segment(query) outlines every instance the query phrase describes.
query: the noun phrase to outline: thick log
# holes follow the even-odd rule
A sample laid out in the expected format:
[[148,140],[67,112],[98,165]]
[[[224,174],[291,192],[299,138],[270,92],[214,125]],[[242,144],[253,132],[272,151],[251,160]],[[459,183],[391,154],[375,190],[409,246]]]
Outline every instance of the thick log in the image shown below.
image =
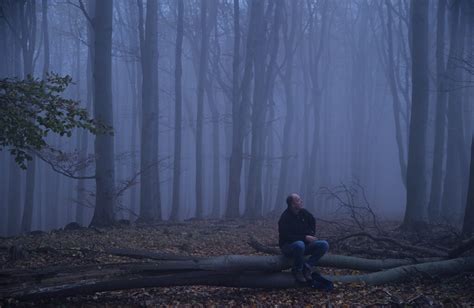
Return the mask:
[[[106,277],[110,279],[138,275],[142,277],[158,275],[165,273],[179,273],[193,271],[225,272],[230,273],[247,272],[251,271],[267,273],[280,271],[290,268],[291,261],[283,256],[251,256],[229,255],[225,256],[184,260],[162,260],[151,262],[116,263],[73,266],[58,266],[36,270],[29,269],[0,271],[0,292],[8,292],[9,288],[21,284],[25,286],[36,284],[46,285],[51,282],[56,283],[60,280],[63,284],[67,284],[94,279],[101,282]],[[395,259],[375,260],[354,257],[333,255],[327,255],[320,261],[320,265],[373,271],[413,264],[416,260],[399,260]]]
[[[106,278],[102,280],[91,279],[87,280],[79,280],[65,284],[58,281],[48,284],[41,284],[33,286],[25,286],[20,284],[7,290],[0,290],[0,296],[6,298],[10,297],[22,300],[30,300],[63,296],[73,296],[89,294],[97,292],[132,289],[136,288],[181,286],[192,285],[202,285],[228,287],[263,288],[291,288],[307,286],[296,283],[290,273],[243,272],[239,273],[232,272],[204,271],[189,271],[191,272],[163,274],[143,277],[134,275],[115,278]],[[474,257],[467,257],[435,262],[404,266],[370,274],[343,276],[325,276],[335,282],[362,282],[373,285],[397,282],[412,279],[421,275],[431,277],[457,274],[462,272],[474,270]]]
[[[58,266],[35,270],[28,269],[0,271],[0,287],[32,281],[38,282],[45,282],[56,277],[69,281],[97,278],[136,274],[143,275],[154,275],[166,272],[199,271],[242,272],[247,271],[278,272],[290,268],[291,261],[283,256],[253,256],[229,255],[225,256],[185,260],[162,260],[151,262],[141,262],[119,263],[101,264],[74,266]],[[384,259],[378,260],[336,255],[326,255],[320,261],[320,266],[354,269],[368,271],[375,271],[413,264],[417,262],[435,261],[437,259],[421,259],[417,260],[407,259]]]
[[[260,256],[230,255],[202,258],[204,257],[183,256],[169,255],[170,259],[165,254],[127,249],[112,250],[107,250],[110,254],[142,259],[146,258],[154,260],[191,260],[194,269],[224,271],[281,271],[291,267],[291,260],[282,255],[272,256]],[[418,258],[396,259],[369,259],[357,257],[327,254],[319,260],[318,266],[350,269],[368,271],[377,271],[407,265],[444,260],[441,258]],[[185,269],[192,269],[188,267]]]
[[453,249],[449,251],[449,257],[452,258],[456,258],[463,254],[464,253],[474,248],[474,237],[471,237],[471,238],[464,241],[459,245]]
[[111,248],[106,250],[103,252],[113,255],[119,256],[130,257],[138,259],[142,259],[165,260],[189,260],[191,259],[195,260],[202,259],[202,257],[194,256],[186,256],[166,253],[152,252],[152,251],[121,248]]
[[364,282],[371,285],[376,285],[401,281],[408,280],[421,276],[422,278],[427,277],[433,278],[439,276],[455,275],[460,273],[474,270],[474,257],[462,257],[454,259],[432,262],[403,266],[390,269],[383,271],[368,274],[358,275],[352,275],[332,277],[332,281],[345,282]]

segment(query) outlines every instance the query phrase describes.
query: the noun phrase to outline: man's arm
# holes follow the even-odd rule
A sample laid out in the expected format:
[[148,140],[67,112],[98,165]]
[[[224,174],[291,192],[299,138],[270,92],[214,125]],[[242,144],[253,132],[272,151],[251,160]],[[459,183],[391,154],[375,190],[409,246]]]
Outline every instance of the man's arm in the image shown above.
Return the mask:
[[316,221],[313,215],[308,211],[309,221],[310,235],[315,236],[316,225]]
[[308,233],[305,237],[305,241],[309,243],[310,242],[317,240],[316,236],[315,238],[315,234],[316,222],[314,217],[309,211],[305,211],[307,212],[308,228]]

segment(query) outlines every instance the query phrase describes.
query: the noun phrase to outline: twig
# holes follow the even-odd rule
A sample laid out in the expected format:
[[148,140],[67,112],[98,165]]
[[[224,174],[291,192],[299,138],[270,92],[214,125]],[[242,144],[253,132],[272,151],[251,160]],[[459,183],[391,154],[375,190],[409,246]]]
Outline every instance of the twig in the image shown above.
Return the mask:
[[[394,239],[389,237],[377,237],[365,232],[361,232],[359,233],[351,234],[338,239],[333,242],[337,243],[353,237],[367,237],[374,241],[379,242],[387,242],[399,247],[403,249],[407,249],[413,251],[425,254],[437,256],[442,257],[449,257],[445,252],[439,252],[439,251],[424,247],[420,247],[401,243]],[[473,244],[474,246],[474,241]]]

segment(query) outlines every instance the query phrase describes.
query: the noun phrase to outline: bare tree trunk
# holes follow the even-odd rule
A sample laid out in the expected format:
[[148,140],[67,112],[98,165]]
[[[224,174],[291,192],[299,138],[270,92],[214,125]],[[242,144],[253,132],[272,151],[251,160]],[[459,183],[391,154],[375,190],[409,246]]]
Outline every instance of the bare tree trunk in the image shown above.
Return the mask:
[[[86,86],[86,108],[88,112],[92,112],[94,89],[93,71],[94,55],[94,30],[91,23],[87,23],[87,40],[88,44],[87,53]],[[84,225],[89,223],[85,221],[85,213],[84,208],[86,201],[86,183],[84,179],[78,180],[77,195],[77,200],[78,204],[76,208],[76,220],[79,224]],[[85,130],[80,131],[80,143],[79,156],[81,160],[87,157],[89,142],[89,133]],[[87,10],[89,18],[94,18],[95,14],[95,0],[89,0],[87,3]],[[86,169],[83,169],[79,172],[79,176],[85,176]]]
[[[81,60],[81,42],[78,37],[75,41],[75,49],[76,53],[75,57],[76,63],[75,72],[76,76],[76,100],[81,101]],[[79,161],[83,161],[86,157],[87,153],[87,144],[85,152],[83,152],[84,147],[82,143],[84,142],[83,140],[84,130],[78,130],[76,137],[76,148],[78,152]],[[79,204],[76,204],[74,214],[74,218],[70,217],[72,220],[82,225],[83,209],[83,205]],[[85,187],[80,187],[80,180],[77,181],[76,194],[78,201],[84,188]],[[67,208],[72,210],[72,206]],[[71,193],[72,196],[72,190]]]
[[[317,167],[318,159],[317,155],[319,144],[320,120],[321,99],[322,91],[318,75],[319,71],[319,64],[324,44],[326,44],[326,40],[328,23],[328,2],[327,0],[323,2],[321,10],[322,17],[319,34],[316,28],[317,26],[317,20],[312,18],[310,20],[310,31],[309,29],[311,43],[308,45],[309,59],[309,73],[311,81],[311,98],[314,110],[313,109],[314,118],[313,120],[314,124],[313,129],[311,151],[308,168],[308,177],[306,180],[305,196],[307,203],[312,204],[315,198],[317,174]],[[315,44],[318,40],[319,35],[319,44]]]
[[[141,60],[143,76],[142,91],[142,106],[141,150],[141,164],[140,207],[140,220],[146,221],[161,220],[161,195],[159,179],[158,140],[159,135],[158,128],[159,115],[158,100],[158,48],[157,44],[158,36],[158,4],[157,0],[152,0],[147,2],[145,28],[144,32],[142,28],[143,23],[139,20],[141,32]],[[139,10],[140,20],[143,20],[142,6],[141,1],[139,1]]]
[[[385,71],[389,84],[389,88],[392,95],[392,101],[395,129],[395,134],[397,145],[401,179],[406,190],[407,182],[406,176],[407,170],[407,166],[405,150],[405,143],[402,131],[402,123],[401,118],[402,108],[399,93],[397,86],[396,71],[393,38],[393,29],[392,8],[389,0],[386,1],[387,7],[387,30],[386,34],[387,40],[387,52],[385,61],[387,66]],[[383,11],[381,14],[381,18],[383,18]],[[384,51],[382,57],[386,56]]]
[[50,60],[50,54],[49,50],[50,46],[49,39],[48,18],[48,13],[47,9],[48,5],[48,0],[42,0],[42,23],[43,45],[43,50],[44,61],[43,68],[43,77],[44,79],[49,70]]
[[264,183],[264,200],[263,204],[264,206],[262,210],[264,216],[275,208],[281,208],[276,205],[272,209],[272,203],[274,196],[273,188],[274,166],[274,160],[271,156],[274,152],[273,129],[273,120],[275,117],[275,103],[273,99],[273,92],[272,90],[269,106],[269,122],[266,127],[265,132],[265,137],[266,153],[268,153],[268,157],[266,160],[266,173]]
[[21,215],[21,202],[20,204],[21,196],[20,198],[21,190],[21,178],[20,167],[16,163],[13,157],[11,157],[9,167],[9,189],[7,201],[8,206],[8,210],[6,214],[8,218],[7,221],[8,222],[7,233],[9,235],[16,235],[20,231]]
[[[96,2],[95,16],[94,21],[94,64],[93,68],[94,80],[94,118],[109,126],[113,126],[113,116],[112,93],[112,62],[111,58],[112,40],[112,20],[113,0],[102,0]],[[96,166],[96,198],[94,214],[91,223],[94,226],[106,226],[114,223],[115,185],[114,136],[108,134],[100,133],[96,135],[95,144]]]
[[365,143],[364,141],[369,137],[365,135],[368,121],[366,109],[367,103],[367,70],[368,42],[367,38],[368,28],[368,7],[367,2],[362,2],[360,8],[359,17],[357,21],[358,25],[354,27],[353,42],[351,81],[351,96],[352,100],[351,105],[351,145],[351,175],[353,179],[358,179],[365,187],[366,181],[366,168],[364,168],[365,160],[367,159]]
[[255,74],[254,79],[251,121],[251,149],[249,171],[247,179],[245,202],[245,209],[244,216],[251,218],[261,216],[256,199],[261,183],[257,177],[258,169],[260,165],[261,158],[260,145],[263,141],[261,138],[265,120],[265,114],[266,108],[264,98],[264,85],[266,57],[265,53],[265,45],[267,44],[266,29],[266,22],[264,19],[264,5],[263,1],[257,1],[259,5],[255,7],[257,11],[256,15],[257,21],[254,29],[257,40],[255,42],[255,54],[253,64]]
[[431,185],[430,199],[428,207],[428,214],[430,221],[436,221],[439,219],[440,207],[442,195],[442,171],[444,157],[445,139],[445,129],[446,125],[445,121],[446,111],[446,91],[444,83],[446,78],[445,73],[446,68],[444,51],[445,45],[445,24],[446,0],[438,0],[437,17],[436,57],[436,74],[437,90],[436,103],[435,136],[432,180]]
[[175,120],[174,149],[173,172],[172,206],[170,220],[176,220],[179,218],[180,202],[180,189],[181,167],[181,160],[182,116],[182,54],[183,32],[184,6],[183,0],[178,0],[178,10],[177,33],[175,55]]
[[[79,179],[77,185],[77,203],[75,217],[75,221],[81,225],[86,224],[84,215],[85,217],[84,209],[86,197],[86,190],[85,192],[86,183],[84,179]],[[90,56],[90,52],[89,50],[87,59],[86,80],[87,86],[86,103],[87,101],[86,109],[90,112],[92,105],[92,91],[91,87],[92,79],[92,60]],[[89,140],[87,131],[83,130],[79,132],[79,159],[82,160],[86,159],[88,150],[88,146]],[[79,172],[79,176],[85,176],[85,171],[84,169]]]
[[[8,224],[7,229],[7,235],[16,235],[20,231],[21,217],[21,177],[22,175],[20,167],[16,163],[12,156],[9,161],[9,190],[7,200],[8,205],[7,220]],[[12,72],[15,77],[22,78],[21,64],[22,65],[20,56],[21,52],[21,46],[18,37],[12,37],[13,41],[13,63]],[[19,29],[20,2],[14,2],[11,7],[12,23],[14,28]]]
[[[252,2],[251,17],[249,24],[249,29],[247,39],[247,50],[245,62],[245,67],[244,78],[240,84],[240,16],[239,0],[234,0],[234,41],[233,64],[232,97],[232,146],[229,167],[226,216],[228,218],[236,218],[240,216],[239,208],[241,187],[242,158],[243,150],[243,131],[245,127],[248,94],[251,75],[251,57],[253,53],[252,38],[251,32],[255,17],[252,18],[254,11],[254,2]],[[242,93],[242,100],[239,102]]]
[[291,19],[289,23],[287,20],[286,24],[290,23],[289,31],[285,28],[284,35],[284,41],[286,65],[284,74],[282,79],[285,95],[286,113],[283,131],[282,155],[278,183],[277,193],[274,208],[282,211],[284,202],[285,194],[289,193],[287,187],[289,162],[291,153],[290,148],[290,143],[292,139],[292,128],[294,120],[294,103],[295,105],[293,94],[293,57],[296,49],[294,45],[295,44],[297,20],[301,17],[298,10],[298,5],[301,5],[301,2],[293,1],[291,4],[291,14],[287,14],[287,19]]
[[311,105],[308,101],[309,95],[309,87],[310,81],[307,62],[307,51],[309,49],[303,42],[300,52],[300,57],[301,73],[303,81],[303,124],[303,132],[302,136],[303,142],[302,154],[303,162],[303,168],[301,173],[300,186],[300,190],[303,194],[303,198],[306,198],[306,187],[308,178],[309,160],[309,123],[310,109]]
[[[50,58],[49,45],[50,45],[49,40],[48,15],[48,0],[42,0],[41,3],[42,21],[41,25],[42,29],[41,29],[43,36],[43,79],[45,79],[46,75],[49,71]],[[37,229],[41,229],[44,223],[42,217],[42,207],[44,206],[41,196],[37,202],[37,211],[38,215],[37,222],[38,226]],[[44,170],[44,165],[40,164],[38,167],[38,174],[40,175],[40,179],[43,174]],[[44,183],[40,180],[37,187],[38,191],[42,191],[42,187],[45,187]]]
[[201,30],[201,38],[200,55],[197,92],[196,138],[195,158],[196,174],[195,182],[196,202],[196,216],[198,219],[202,219],[204,214],[203,203],[203,184],[204,180],[203,173],[203,125],[204,93],[208,63],[209,37],[209,29],[207,20],[208,8],[208,0],[201,0],[201,10],[200,14]]
[[[139,122],[141,115],[139,114],[140,104],[140,94],[141,86],[138,85],[138,80],[139,76],[138,69],[140,65],[140,61],[127,62],[126,66],[129,79],[131,98],[132,111],[131,118],[131,127],[130,142],[131,160],[129,177],[132,177],[137,173],[139,168],[138,163],[138,152],[140,148],[140,136],[137,131],[141,128],[141,122]],[[138,58],[140,57],[139,51],[140,47],[138,27],[133,27],[128,31],[128,35],[123,39],[124,41],[128,39],[133,49],[137,51],[134,55]],[[138,7],[136,2],[132,1],[127,1],[127,5],[125,9],[127,13],[127,21],[132,25],[138,25]],[[139,201],[137,197],[138,185],[135,185],[130,188],[129,202],[132,213],[139,213]]]
[[464,142],[462,118],[462,92],[459,81],[462,80],[462,68],[460,68],[458,62],[462,58],[465,36],[465,25],[466,17],[461,9],[463,1],[456,1],[451,8],[451,41],[446,75],[448,80],[446,84],[448,91],[448,112],[446,170],[442,200],[442,214],[448,221],[455,222],[461,216],[462,206],[464,202],[463,194],[465,182],[465,170],[467,170],[467,166],[464,147],[462,144]]
[[425,160],[426,154],[426,136],[429,96],[428,61],[428,0],[419,0],[411,3],[412,7],[411,22],[412,20],[412,90],[412,110],[410,123],[409,140],[407,171],[407,191],[406,208],[404,220],[404,224],[408,227],[414,227],[418,223],[424,221],[425,196],[426,188]]
[[463,225],[462,232],[463,236],[468,237],[472,236],[474,232],[474,135],[472,138],[471,146],[470,169],[469,183],[468,190],[467,199],[465,208]]
[[[216,96],[213,90],[213,81],[214,77],[208,74],[205,88],[210,110],[212,115],[212,184],[212,202],[211,217],[216,219],[220,218],[220,192],[221,188],[220,169],[220,135],[219,130],[220,120],[220,116],[216,101]],[[217,66],[219,62],[219,37],[217,25],[217,16],[218,4],[216,0],[211,2],[209,21],[210,19],[209,31],[211,31],[211,22],[214,33],[214,47],[213,72],[219,69]]]
[[[254,61],[255,79],[252,111],[251,148],[250,166],[247,187],[245,215],[250,218],[257,218],[262,216],[262,205],[263,201],[262,186],[262,181],[263,163],[265,155],[265,144],[266,120],[268,101],[275,82],[276,58],[278,54],[279,42],[279,35],[281,24],[283,5],[281,0],[270,3],[267,11],[274,11],[273,16],[273,20],[270,32],[267,37],[266,31],[267,25],[267,21],[263,13],[263,5],[260,12],[262,21],[256,28],[256,36],[260,38],[257,47]],[[268,65],[265,65],[267,56],[266,51],[269,52],[268,59],[269,57]],[[271,9],[273,5],[275,9]]]
[[[30,0],[20,4],[21,41],[23,61],[24,76],[33,76],[34,73],[33,58],[36,42],[36,2]],[[33,154],[32,156],[32,160],[28,162],[26,178],[26,188],[21,227],[21,231],[26,232],[30,231],[31,229],[34,202],[35,182],[36,160]]]

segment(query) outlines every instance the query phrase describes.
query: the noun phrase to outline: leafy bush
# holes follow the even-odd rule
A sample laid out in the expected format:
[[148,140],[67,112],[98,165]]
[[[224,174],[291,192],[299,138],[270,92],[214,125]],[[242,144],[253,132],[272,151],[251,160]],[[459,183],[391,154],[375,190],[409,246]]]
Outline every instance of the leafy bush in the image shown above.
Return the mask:
[[80,107],[80,103],[74,100],[61,97],[61,93],[65,90],[72,80],[70,76],[60,76],[56,74],[48,74],[44,81],[30,76],[23,80],[16,78],[10,78],[0,79],[0,150],[6,148],[15,156],[15,160],[22,168],[26,168],[25,160],[31,160],[31,151],[39,151],[47,146],[46,138],[51,132],[70,137],[74,128],[80,128],[85,129],[94,134],[111,132],[111,128],[101,124],[90,118],[86,109]]

